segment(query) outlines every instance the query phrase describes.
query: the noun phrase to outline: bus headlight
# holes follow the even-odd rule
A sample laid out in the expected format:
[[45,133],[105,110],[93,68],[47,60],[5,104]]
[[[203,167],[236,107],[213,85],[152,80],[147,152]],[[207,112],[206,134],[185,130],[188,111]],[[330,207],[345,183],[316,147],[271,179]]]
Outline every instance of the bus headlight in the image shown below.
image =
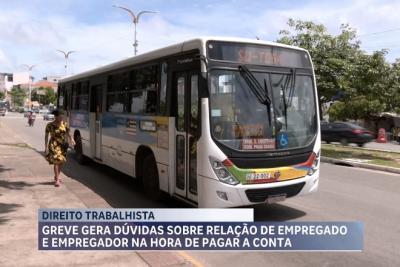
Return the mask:
[[213,170],[216,175],[221,182],[231,185],[235,185],[239,183],[239,182],[227,169],[223,163],[215,159],[210,157],[209,159]]
[[319,150],[317,154],[313,153],[314,158],[313,158],[311,166],[308,172],[308,175],[312,175],[317,171],[319,167],[320,157],[320,152]]

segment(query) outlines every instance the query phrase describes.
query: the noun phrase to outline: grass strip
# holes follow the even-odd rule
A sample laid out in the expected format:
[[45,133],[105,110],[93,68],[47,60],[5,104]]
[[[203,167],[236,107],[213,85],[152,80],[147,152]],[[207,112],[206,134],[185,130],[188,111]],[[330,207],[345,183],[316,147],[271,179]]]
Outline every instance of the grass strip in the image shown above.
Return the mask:
[[349,158],[353,159],[368,160],[365,163],[383,166],[400,168],[400,153],[393,152],[373,151],[369,150],[365,150],[354,147],[341,146],[331,145],[327,145],[323,144],[322,149],[321,156],[328,157],[338,159],[349,159]]

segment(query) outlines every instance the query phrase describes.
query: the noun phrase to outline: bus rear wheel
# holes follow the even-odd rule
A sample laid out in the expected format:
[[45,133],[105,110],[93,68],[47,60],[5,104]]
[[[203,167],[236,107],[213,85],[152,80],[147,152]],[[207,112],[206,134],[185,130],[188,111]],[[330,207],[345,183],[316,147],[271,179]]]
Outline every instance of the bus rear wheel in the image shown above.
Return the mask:
[[74,151],[75,149],[76,158],[79,164],[83,165],[87,163],[87,157],[83,155],[82,142],[82,140],[80,134],[77,134],[75,138],[75,142]]
[[162,195],[162,193],[159,186],[159,180],[157,166],[155,159],[153,155],[149,155],[145,157],[143,167],[143,176],[142,178],[144,191],[151,199],[156,200],[160,200]]

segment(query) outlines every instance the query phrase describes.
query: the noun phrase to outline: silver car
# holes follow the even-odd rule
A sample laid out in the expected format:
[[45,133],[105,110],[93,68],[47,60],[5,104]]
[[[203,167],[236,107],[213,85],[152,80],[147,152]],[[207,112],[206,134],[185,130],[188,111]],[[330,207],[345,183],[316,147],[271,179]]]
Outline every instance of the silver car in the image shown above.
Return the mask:
[[44,114],[43,117],[44,120],[54,120],[54,115],[50,112],[48,112]]

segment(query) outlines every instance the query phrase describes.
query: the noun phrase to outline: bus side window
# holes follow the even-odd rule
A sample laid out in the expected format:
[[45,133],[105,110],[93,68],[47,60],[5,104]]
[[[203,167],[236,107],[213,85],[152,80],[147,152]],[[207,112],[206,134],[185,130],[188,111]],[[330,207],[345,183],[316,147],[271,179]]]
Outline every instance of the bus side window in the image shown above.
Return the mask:
[[154,90],[148,90],[147,93],[146,100],[146,104],[145,113],[148,114],[153,114],[156,112],[157,100],[157,92]]
[[192,75],[191,78],[191,93],[190,98],[191,96],[190,111],[190,117],[191,115],[190,122],[190,127],[191,133],[195,136],[199,133],[197,133],[199,121],[198,117],[199,117],[199,104],[198,83],[198,75]]
[[165,62],[163,62],[161,66],[161,74],[160,89],[159,98],[160,96],[159,103],[159,111],[160,115],[165,115],[167,110],[167,63]]
[[134,114],[139,114],[143,113],[143,104],[144,100],[143,91],[134,91],[129,94],[130,104],[130,112],[132,112]]

